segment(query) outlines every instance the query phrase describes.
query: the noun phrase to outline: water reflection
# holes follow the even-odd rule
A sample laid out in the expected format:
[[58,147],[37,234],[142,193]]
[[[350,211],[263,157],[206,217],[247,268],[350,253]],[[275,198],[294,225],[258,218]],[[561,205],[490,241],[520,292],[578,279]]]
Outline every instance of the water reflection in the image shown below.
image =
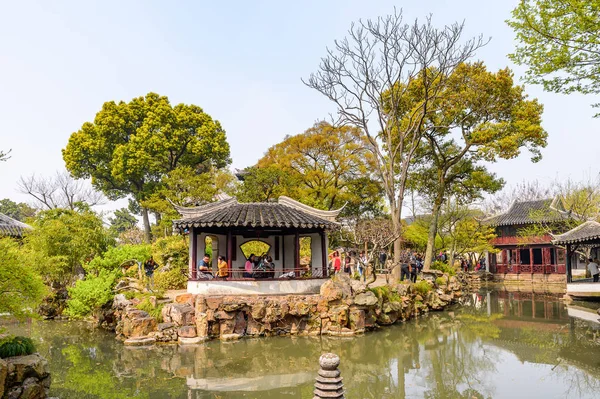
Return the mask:
[[450,312],[440,313],[353,339],[327,338],[289,338],[249,339],[236,342],[212,342],[192,347],[162,346],[150,349],[126,348],[114,340],[113,336],[78,323],[40,322],[8,327],[36,338],[40,351],[49,359],[53,374],[52,395],[62,398],[185,398],[312,398],[312,385],[317,369],[317,359],[322,352],[331,351],[339,354],[343,362],[341,367],[348,398],[470,398],[539,397],[553,398],[576,397],[587,398],[597,397],[600,389],[600,331],[594,319],[570,318],[568,311],[556,296],[526,293],[483,292],[468,296],[466,306]]

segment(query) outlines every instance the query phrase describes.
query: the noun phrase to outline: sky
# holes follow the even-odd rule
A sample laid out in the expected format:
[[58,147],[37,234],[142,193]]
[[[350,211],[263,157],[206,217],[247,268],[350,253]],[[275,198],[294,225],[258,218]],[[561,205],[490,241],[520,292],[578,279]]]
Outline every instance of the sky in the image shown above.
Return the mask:
[[[172,104],[183,103],[199,105],[225,128],[231,148],[232,168],[243,168],[254,164],[270,146],[279,142],[286,136],[300,133],[335,111],[333,104],[300,81],[317,69],[320,59],[334,40],[343,38],[353,21],[386,15],[401,8],[408,23],[432,15],[434,24],[440,26],[465,21],[464,39],[481,34],[492,39],[475,57],[493,70],[510,66],[518,78],[524,74],[524,68],[513,65],[507,56],[514,48],[514,34],[505,22],[518,0],[489,1],[473,0],[371,1],[209,1],[0,1],[0,150],[12,150],[10,160],[0,164],[0,197],[28,203],[29,197],[16,191],[19,176],[50,176],[64,168],[61,152],[70,137],[84,122],[92,120],[105,101],[127,101],[152,91],[169,97]],[[548,185],[556,179],[578,179],[598,173],[597,131],[600,123],[589,104],[597,101],[593,96],[565,95],[543,92],[541,87],[527,86],[527,93],[544,104],[543,126],[549,133],[548,144],[539,163],[532,164],[527,153],[515,160],[498,162],[489,167],[511,185],[527,180],[538,180]],[[121,201],[105,205],[104,209],[114,209],[125,204]]]

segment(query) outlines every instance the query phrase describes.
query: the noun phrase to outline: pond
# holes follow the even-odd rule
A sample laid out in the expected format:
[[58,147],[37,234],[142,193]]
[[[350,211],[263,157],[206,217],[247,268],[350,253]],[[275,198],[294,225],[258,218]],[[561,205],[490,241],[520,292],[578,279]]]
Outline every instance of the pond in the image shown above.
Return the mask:
[[49,360],[53,381],[50,395],[64,399],[163,398],[220,398],[311,398],[320,354],[331,350],[342,358],[341,370],[348,398],[504,398],[527,397],[562,398],[598,398],[600,390],[600,325],[596,324],[595,307],[580,304],[567,308],[555,296],[529,293],[482,292],[468,296],[466,305],[353,338],[279,338],[247,339],[236,342],[213,341],[194,347],[160,346],[152,348],[126,348],[110,334],[75,322],[35,322],[8,326],[12,332],[32,336],[40,352]]

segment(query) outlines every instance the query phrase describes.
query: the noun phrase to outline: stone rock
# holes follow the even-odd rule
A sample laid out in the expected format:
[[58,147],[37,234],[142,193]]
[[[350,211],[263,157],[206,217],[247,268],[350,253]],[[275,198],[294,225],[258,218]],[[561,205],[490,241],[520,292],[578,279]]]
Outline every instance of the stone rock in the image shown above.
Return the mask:
[[174,325],[176,324],[171,323],[159,323],[157,327],[157,331],[162,331],[173,328],[177,327]]
[[220,310],[222,311],[219,311],[215,312],[214,317],[215,320],[229,320],[234,318],[235,314],[234,313],[230,313]]
[[197,337],[197,333],[196,328],[195,326],[181,326],[177,331],[178,337],[189,338],[193,338]]
[[135,309],[127,309],[124,315],[121,332],[124,337],[129,338],[142,337],[146,336],[157,328],[157,322],[155,318],[149,316],[147,312]]
[[179,337],[179,339],[178,340],[181,345],[189,345],[198,344],[203,342],[207,339],[202,337],[189,338]]
[[351,283],[352,293],[355,295],[363,293],[367,291],[367,288],[365,283],[358,280],[351,279]]
[[229,341],[236,340],[240,339],[242,336],[241,334],[237,334],[233,333],[234,334],[226,334],[221,336],[221,339],[225,341]]
[[124,345],[127,346],[149,346],[155,344],[156,340],[154,337],[136,337],[134,338],[130,338],[124,341]]
[[208,337],[209,335],[209,325],[208,318],[206,313],[196,313],[196,325],[197,335],[200,337]]
[[320,294],[323,298],[329,302],[353,297],[352,296],[351,279],[347,276],[343,274],[338,274],[328,280],[321,286],[320,290]]
[[118,309],[124,309],[131,305],[131,301],[127,299],[125,295],[123,294],[118,294],[114,296],[113,301],[113,308]]
[[37,353],[30,355],[13,357],[6,359],[8,371],[8,381],[10,385],[21,384],[28,378],[33,377],[40,380],[45,378],[49,375],[48,368],[48,364],[47,360]]
[[8,373],[8,364],[5,360],[1,359],[0,360],[0,398],[4,397],[5,385]]
[[193,294],[189,293],[178,294],[174,299],[175,303],[182,304],[193,304],[194,302]]
[[376,305],[379,301],[375,294],[374,293],[370,291],[366,291],[355,296],[354,298],[354,302],[356,305],[363,306],[372,306]]
[[247,322],[245,316],[243,312],[238,312],[235,317],[234,334],[237,334],[241,336],[245,334],[247,326]]
[[196,324],[195,323],[194,317],[195,313],[194,307],[189,304],[182,304],[172,303],[164,306],[162,310],[162,316],[164,321],[173,323],[178,326],[183,326]]
[[223,300],[223,297],[220,297],[210,296],[205,298],[207,307],[212,310],[217,310],[221,304]]
[[349,315],[350,327],[352,330],[359,331],[364,331],[365,327],[365,311],[361,309],[352,308],[354,309],[350,309]]

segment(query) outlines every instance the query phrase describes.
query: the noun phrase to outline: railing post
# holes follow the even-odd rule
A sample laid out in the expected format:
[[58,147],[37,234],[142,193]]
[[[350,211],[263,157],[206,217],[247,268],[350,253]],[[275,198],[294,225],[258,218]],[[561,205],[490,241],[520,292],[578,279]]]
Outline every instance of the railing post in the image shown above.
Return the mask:
[[340,357],[332,353],[324,353],[319,359],[320,369],[317,376],[315,385],[314,395],[313,399],[328,399],[332,398],[337,399],[345,399],[341,374],[338,368],[340,361]]

